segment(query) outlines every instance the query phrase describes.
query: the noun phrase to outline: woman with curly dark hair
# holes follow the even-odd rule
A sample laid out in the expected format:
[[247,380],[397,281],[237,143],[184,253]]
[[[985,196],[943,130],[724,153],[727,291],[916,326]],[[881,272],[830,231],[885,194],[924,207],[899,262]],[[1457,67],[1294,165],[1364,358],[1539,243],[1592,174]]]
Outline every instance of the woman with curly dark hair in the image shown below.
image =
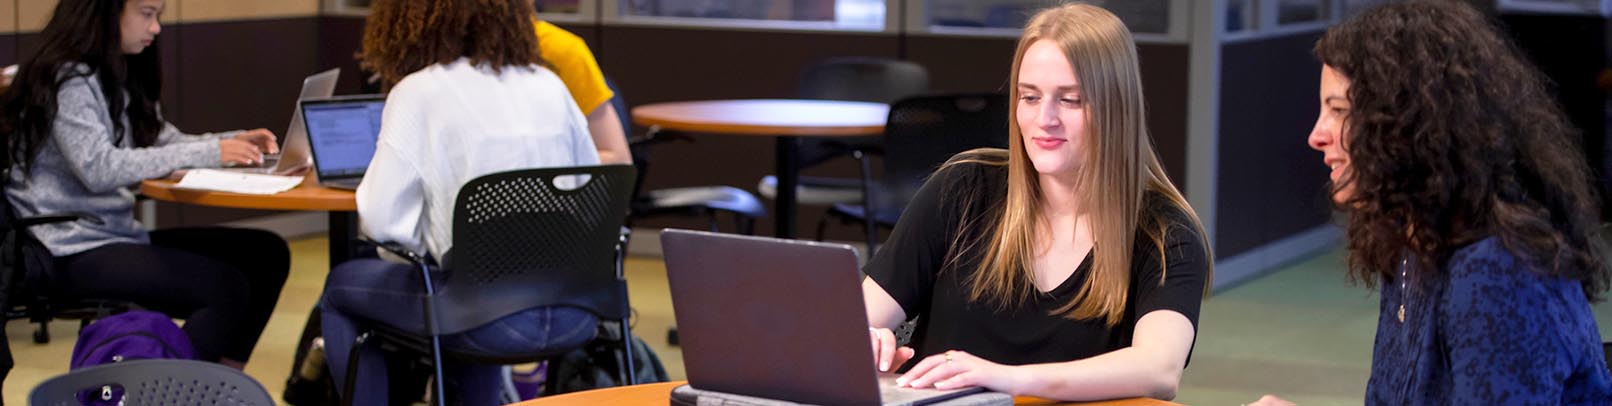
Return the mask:
[[[543,65],[530,19],[534,12],[530,0],[377,0],[368,16],[360,59],[365,68],[378,73],[388,91],[375,155],[355,195],[362,231],[373,240],[398,243],[412,251],[443,259],[452,247],[452,212],[459,187],[481,175],[514,169],[592,165],[600,162],[584,117],[559,78]],[[362,258],[331,269],[321,306],[323,330],[334,382],[345,382],[348,357],[361,325],[376,323],[424,335],[421,280],[410,265]],[[468,331],[444,336],[441,345],[483,354],[535,353],[548,348],[572,347],[593,338],[598,320],[589,312],[571,307],[560,306],[522,311]],[[445,396],[453,403],[468,405],[498,405],[499,365],[464,364],[445,359]],[[360,405],[385,405],[388,384],[382,355],[368,345],[358,367],[355,392],[344,394]]]
[[1331,197],[1337,210],[1347,215],[1348,272],[1369,286],[1381,282],[1381,307],[1366,404],[1604,404],[1612,402],[1612,383],[1589,302],[1607,289],[1609,273],[1606,243],[1598,233],[1598,207],[1574,130],[1548,93],[1544,78],[1482,13],[1456,1],[1417,1],[1374,8],[1328,31],[1314,48],[1323,65],[1320,88],[1321,112],[1308,141],[1331,169]]

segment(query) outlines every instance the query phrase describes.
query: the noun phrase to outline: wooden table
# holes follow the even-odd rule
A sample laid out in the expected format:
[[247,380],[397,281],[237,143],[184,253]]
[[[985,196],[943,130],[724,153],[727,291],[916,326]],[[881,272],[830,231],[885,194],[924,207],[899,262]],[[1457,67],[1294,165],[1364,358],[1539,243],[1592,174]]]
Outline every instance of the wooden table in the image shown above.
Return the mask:
[[[660,406],[669,404],[672,389],[687,382],[667,382],[659,383],[600,389],[540,398],[512,404],[512,406],[558,406],[581,405],[649,405]],[[1096,402],[1059,402],[1038,398],[1021,396],[1015,398],[1015,405],[1070,405],[1166,406],[1179,404],[1148,398],[1138,398]]]
[[271,195],[257,195],[184,189],[174,187],[177,182],[169,180],[148,180],[141,182],[140,193],[155,200],[205,206],[250,209],[302,211],[323,211],[329,213],[329,258],[331,268],[354,257],[356,230],[354,215],[356,211],[356,201],[353,191],[329,188],[318,185],[311,175],[298,186],[285,192]]
[[796,234],[797,187],[799,176],[798,159],[795,152],[800,137],[844,137],[881,135],[888,116],[889,105],[878,103],[821,100],[744,99],[656,103],[644,105],[632,109],[633,122],[650,128],[650,132],[665,131],[708,134],[775,137],[775,173],[778,181],[774,212],[776,223],[775,235],[781,238],[793,238]]

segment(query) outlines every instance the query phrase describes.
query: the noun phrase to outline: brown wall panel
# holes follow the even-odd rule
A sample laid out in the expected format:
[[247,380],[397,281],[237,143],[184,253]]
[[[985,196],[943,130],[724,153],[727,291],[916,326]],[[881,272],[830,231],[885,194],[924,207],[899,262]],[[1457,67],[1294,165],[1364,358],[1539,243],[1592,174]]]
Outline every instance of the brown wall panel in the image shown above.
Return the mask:
[[178,13],[177,17],[188,23],[216,21],[232,21],[273,18],[315,17],[319,12],[320,0],[187,0],[177,1],[169,0],[167,13]]
[[20,55],[18,54],[17,39],[18,35],[14,34],[0,34],[0,66],[6,66],[16,64],[20,61]]
[[1017,40],[1013,38],[978,38],[931,36],[907,36],[905,43],[906,58],[929,69],[933,89],[938,92],[998,92],[1007,93],[1012,60]]
[[286,129],[303,78],[319,69],[316,49],[307,45],[317,43],[317,20],[312,18],[288,19],[238,22],[185,24],[179,37],[178,63],[168,66],[177,76],[179,87],[179,106],[168,106],[182,112],[181,120],[175,120],[186,132],[215,131],[248,128],[267,128],[279,135]]
[[568,23],[556,22],[553,24],[576,35],[584,40],[588,45],[590,49],[597,50],[602,50],[603,46],[599,39],[599,25],[595,24],[577,23]]
[[0,33],[10,34],[16,32],[17,28],[17,0],[0,0]]
[[358,94],[373,90],[365,87],[368,74],[360,71],[356,56],[361,47],[364,18],[352,16],[323,16],[318,19],[317,47],[318,65],[320,70],[339,67],[343,70],[335,94]]
[[1223,47],[1220,92],[1220,135],[1218,180],[1216,248],[1218,257],[1227,258],[1326,223],[1330,217],[1324,190],[1328,172],[1321,161],[1321,154],[1309,148],[1306,140],[1319,110],[1317,98],[1320,64],[1311,56],[1310,49],[1320,36],[1316,33],[1230,44]]
[[1147,120],[1156,151],[1165,170],[1177,187],[1184,193],[1186,189],[1186,163],[1189,66],[1190,55],[1189,48],[1183,45],[1140,44],[1138,48],[1139,68],[1143,82],[1148,114]]

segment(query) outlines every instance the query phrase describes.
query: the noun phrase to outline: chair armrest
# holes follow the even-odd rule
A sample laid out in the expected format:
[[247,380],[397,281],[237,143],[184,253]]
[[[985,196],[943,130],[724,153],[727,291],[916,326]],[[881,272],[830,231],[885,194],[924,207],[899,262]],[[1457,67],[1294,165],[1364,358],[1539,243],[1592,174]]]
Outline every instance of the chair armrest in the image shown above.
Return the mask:
[[11,222],[11,227],[16,228],[27,228],[37,225],[68,222],[83,220],[98,225],[104,224],[100,219],[85,213],[71,212],[69,213],[19,218],[15,219]]
[[630,137],[628,141],[630,146],[645,146],[670,142],[694,142],[694,138],[686,134],[675,131],[669,131],[661,130],[658,128],[652,128],[646,132],[644,136],[636,137]]
[[429,261],[424,256],[411,251],[396,242],[380,242],[361,236],[358,240],[368,243],[373,244],[391,254],[404,259],[415,265],[429,265]]

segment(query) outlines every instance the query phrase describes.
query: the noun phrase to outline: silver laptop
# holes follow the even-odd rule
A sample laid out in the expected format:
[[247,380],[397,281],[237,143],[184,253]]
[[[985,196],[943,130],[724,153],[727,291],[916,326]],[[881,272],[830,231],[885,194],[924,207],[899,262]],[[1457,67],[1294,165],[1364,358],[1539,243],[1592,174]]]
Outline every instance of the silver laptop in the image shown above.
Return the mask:
[[[305,127],[300,108],[293,105],[293,115],[290,123],[283,135],[284,141],[281,146],[279,154],[265,154],[263,165],[225,168],[226,171],[263,174],[288,175],[306,169],[312,164]],[[339,78],[340,67],[309,76],[304,79],[298,100],[318,98],[327,98],[331,96]]]
[[301,100],[300,107],[314,164],[314,172],[320,185],[328,187],[353,190],[359,185],[375,152],[386,95],[357,95]]
[[854,249],[845,245],[667,229],[660,235],[689,385],[698,389],[810,404],[839,405],[923,405],[982,391],[981,387],[950,390],[901,388],[894,385],[895,374],[877,373],[867,331],[868,325],[860,286],[862,277]]

